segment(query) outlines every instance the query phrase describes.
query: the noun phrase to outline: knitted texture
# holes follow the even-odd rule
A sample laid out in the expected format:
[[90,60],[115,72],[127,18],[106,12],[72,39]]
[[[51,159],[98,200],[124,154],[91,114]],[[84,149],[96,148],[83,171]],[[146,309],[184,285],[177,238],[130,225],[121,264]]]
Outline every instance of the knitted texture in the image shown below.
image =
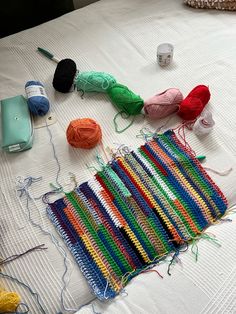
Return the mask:
[[143,99],[138,95],[135,94],[135,93],[128,89],[128,87],[124,85],[116,83],[112,87],[107,90],[107,92],[112,102],[119,110],[123,111],[129,115],[136,115],[140,113],[143,107],[144,103]]
[[56,70],[55,70],[52,84],[55,89],[56,90],[60,92],[65,93],[69,92],[73,84],[74,78],[76,74],[76,63],[71,59],[62,59],[57,65]]
[[77,90],[81,90],[84,92],[106,92],[108,88],[112,87],[116,82],[115,78],[111,75],[107,73],[103,72],[99,72],[91,71],[89,72],[82,72],[77,75],[75,82],[76,84]]
[[82,184],[62,198],[49,205],[47,210],[49,217],[65,241],[96,296],[101,300],[115,297],[133,277],[148,267],[155,264],[170,252],[178,250],[181,244],[191,241],[200,234],[212,223],[219,219],[225,212],[227,208],[227,200],[202,167],[196,158],[188,152],[172,131],[167,131],[148,142],[137,150],[115,159],[105,166],[90,180]]
[[205,8],[210,9],[227,10],[234,11],[236,10],[236,0],[184,0],[184,3],[187,4],[192,7],[201,9]]

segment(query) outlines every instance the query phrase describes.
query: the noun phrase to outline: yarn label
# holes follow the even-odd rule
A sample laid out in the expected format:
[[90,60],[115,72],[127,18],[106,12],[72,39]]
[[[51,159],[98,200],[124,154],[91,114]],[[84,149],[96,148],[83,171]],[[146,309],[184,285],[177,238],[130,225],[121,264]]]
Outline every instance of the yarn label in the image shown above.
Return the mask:
[[44,87],[36,85],[30,85],[32,86],[28,86],[25,88],[28,99],[32,97],[39,96],[47,98],[47,97]]

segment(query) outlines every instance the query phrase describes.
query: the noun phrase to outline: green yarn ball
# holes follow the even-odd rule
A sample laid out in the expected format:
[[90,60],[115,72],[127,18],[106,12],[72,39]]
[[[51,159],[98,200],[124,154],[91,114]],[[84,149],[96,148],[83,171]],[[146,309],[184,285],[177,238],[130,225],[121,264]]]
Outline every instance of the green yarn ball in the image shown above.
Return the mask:
[[105,92],[116,83],[116,82],[115,78],[111,75],[107,73],[103,72],[90,71],[88,72],[82,72],[77,75],[75,83],[77,88],[77,90],[81,90],[84,92]]
[[117,83],[110,87],[107,91],[107,92],[112,102],[119,110],[123,111],[129,115],[136,115],[140,113],[143,107],[144,103],[143,99],[138,95],[137,95],[130,90],[125,86]]

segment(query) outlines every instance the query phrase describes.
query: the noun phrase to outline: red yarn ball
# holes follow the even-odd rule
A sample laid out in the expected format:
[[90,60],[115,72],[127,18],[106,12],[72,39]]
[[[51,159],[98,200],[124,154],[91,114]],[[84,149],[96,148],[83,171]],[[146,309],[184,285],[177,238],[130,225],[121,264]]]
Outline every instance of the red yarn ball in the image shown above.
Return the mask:
[[210,98],[211,95],[208,87],[204,85],[198,85],[191,91],[187,97],[195,97],[200,99],[204,105],[204,107],[209,102]]
[[201,113],[206,105],[209,101],[211,95],[208,87],[204,85],[199,85],[195,87],[181,103],[179,107],[178,115],[183,119],[186,120],[195,120]]
[[182,119],[187,120],[193,120],[197,118],[200,114],[204,108],[204,107],[200,99],[193,97],[187,97],[181,102],[178,114]]

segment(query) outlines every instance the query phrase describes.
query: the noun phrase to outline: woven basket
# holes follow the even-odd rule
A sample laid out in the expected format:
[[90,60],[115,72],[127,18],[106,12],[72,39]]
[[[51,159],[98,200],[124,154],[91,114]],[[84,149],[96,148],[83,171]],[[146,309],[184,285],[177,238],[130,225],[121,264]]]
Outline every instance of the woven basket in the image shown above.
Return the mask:
[[236,0],[184,0],[184,3],[192,7],[201,9],[203,8],[212,9],[225,10],[236,11]]

